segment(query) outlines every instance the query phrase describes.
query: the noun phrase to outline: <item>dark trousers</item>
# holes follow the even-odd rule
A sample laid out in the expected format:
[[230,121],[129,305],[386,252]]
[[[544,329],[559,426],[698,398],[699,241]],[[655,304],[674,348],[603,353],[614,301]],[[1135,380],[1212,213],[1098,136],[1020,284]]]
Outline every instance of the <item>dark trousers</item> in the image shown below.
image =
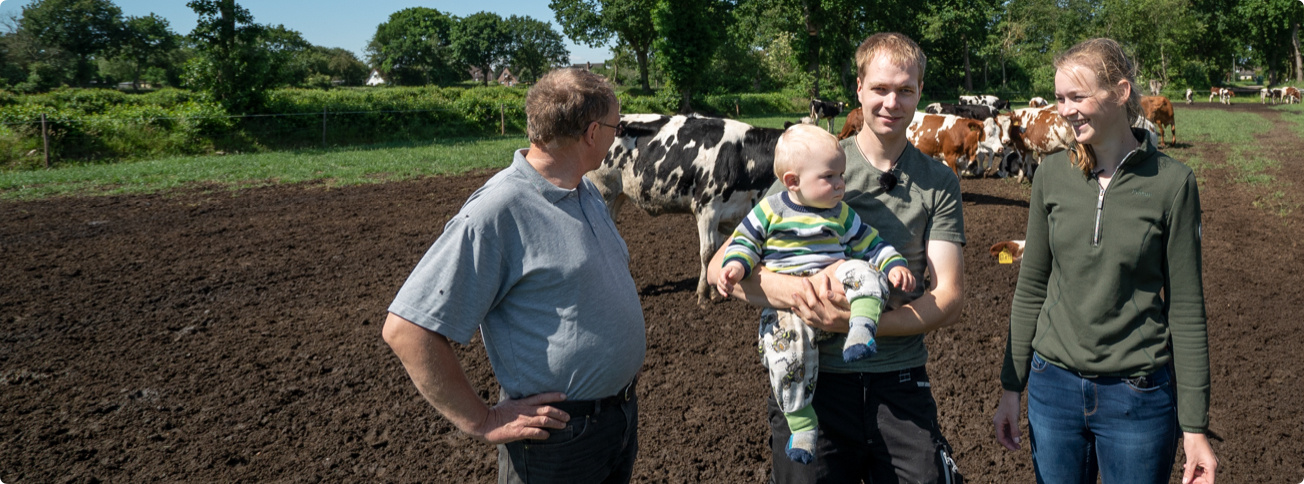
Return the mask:
[[568,413],[571,418],[564,429],[547,429],[550,434],[546,440],[524,440],[498,446],[498,484],[622,484],[629,483],[638,449],[637,436],[637,398],[631,387],[627,399],[619,396],[597,401],[568,401],[549,404]]
[[951,449],[939,430],[936,407],[925,368],[921,367],[896,372],[843,374],[821,372],[812,404],[819,419],[819,432],[814,462],[804,465],[787,458],[785,448],[790,434],[786,420],[773,398],[769,398],[768,409],[771,430],[772,466],[771,482],[782,484],[811,483],[957,483],[962,481],[951,457]]

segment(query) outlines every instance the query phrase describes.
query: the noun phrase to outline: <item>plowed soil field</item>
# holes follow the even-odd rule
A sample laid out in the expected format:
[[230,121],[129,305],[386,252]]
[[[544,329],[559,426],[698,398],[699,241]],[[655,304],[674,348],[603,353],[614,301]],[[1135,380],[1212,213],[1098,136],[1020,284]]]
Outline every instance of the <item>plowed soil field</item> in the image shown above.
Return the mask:
[[[341,188],[309,184],[230,191],[205,186],[157,195],[72,198],[0,203],[0,479],[7,483],[116,482],[493,482],[496,451],[459,433],[422,400],[379,334],[386,307],[404,279],[462,202],[490,173],[475,174]],[[1304,343],[1300,333],[1304,294],[1300,241],[1304,240],[1303,141],[1284,121],[1288,115],[1250,105],[1178,104],[1178,123],[1186,109],[1253,110],[1280,125],[1260,138],[1254,152],[1283,161],[1270,185],[1245,185],[1227,163],[1233,147],[1186,138],[1168,152],[1180,160],[1197,155],[1203,164],[1205,274],[1213,375],[1212,428],[1222,466],[1218,481],[1294,483],[1304,479]],[[649,348],[641,379],[641,452],[635,471],[636,482],[764,482],[768,475],[768,432],[763,414],[766,379],[753,348],[758,311],[738,301],[717,301],[699,308],[693,294],[697,274],[695,229],[689,215],[652,217],[628,207],[619,220],[645,310]],[[965,252],[966,296],[962,323],[928,335],[929,368],[945,434],[955,448],[960,467],[972,482],[1032,482],[1029,451],[1007,452],[994,441],[990,420],[999,396],[998,377],[1017,265],[998,265],[986,248],[998,240],[1023,238],[1029,188],[1011,180],[966,178],[962,182],[968,242]],[[479,340],[459,349],[464,367],[485,399],[498,393]]]

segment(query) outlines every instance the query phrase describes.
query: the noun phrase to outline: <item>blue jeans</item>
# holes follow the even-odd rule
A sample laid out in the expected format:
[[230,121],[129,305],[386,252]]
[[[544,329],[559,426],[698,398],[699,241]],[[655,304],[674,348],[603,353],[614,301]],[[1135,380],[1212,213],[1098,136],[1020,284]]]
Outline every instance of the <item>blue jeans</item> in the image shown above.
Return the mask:
[[498,483],[506,484],[624,484],[630,481],[638,448],[637,437],[638,407],[636,395],[631,390],[629,399],[616,404],[597,404],[593,401],[579,402],[558,402],[550,405],[567,412],[571,417],[564,429],[548,429],[550,434],[546,440],[525,440],[499,445],[499,468]]
[[1027,388],[1031,446],[1037,482],[1041,484],[1093,484],[1099,474],[1102,484],[1137,483],[1167,483],[1173,468],[1178,435],[1175,395],[1170,368],[1165,368],[1141,378],[1086,377],[1050,364],[1034,352]]

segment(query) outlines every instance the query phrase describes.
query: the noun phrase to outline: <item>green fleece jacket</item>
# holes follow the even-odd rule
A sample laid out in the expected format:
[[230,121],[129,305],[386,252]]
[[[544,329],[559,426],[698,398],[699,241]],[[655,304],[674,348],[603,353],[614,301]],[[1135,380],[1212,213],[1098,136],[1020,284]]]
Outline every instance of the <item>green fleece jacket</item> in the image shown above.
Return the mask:
[[1088,375],[1131,377],[1146,375],[1173,363],[1179,424],[1184,432],[1203,432],[1207,429],[1210,386],[1207,331],[1202,281],[1200,206],[1196,180],[1190,169],[1147,144],[1128,155],[1102,194],[1099,182],[1072,165],[1067,151],[1048,157],[1036,172],[1030,203],[1025,250],[1014,298],[1001,381],[1004,389],[1021,392],[1026,386],[1033,351],[1056,366]]

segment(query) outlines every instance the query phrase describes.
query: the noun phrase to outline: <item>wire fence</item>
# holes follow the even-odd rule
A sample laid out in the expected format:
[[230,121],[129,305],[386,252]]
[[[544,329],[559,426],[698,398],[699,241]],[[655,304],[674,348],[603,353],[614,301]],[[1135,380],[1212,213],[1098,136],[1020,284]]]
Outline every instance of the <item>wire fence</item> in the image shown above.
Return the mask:
[[468,114],[466,109],[354,110],[236,115],[110,117],[102,116],[56,116],[40,113],[33,121],[0,122],[0,164],[50,168],[62,160],[93,161],[136,159],[164,156],[294,149],[325,149],[387,143],[432,142],[441,139],[491,136],[524,133],[526,124],[523,105],[499,104],[491,107],[479,107]]

